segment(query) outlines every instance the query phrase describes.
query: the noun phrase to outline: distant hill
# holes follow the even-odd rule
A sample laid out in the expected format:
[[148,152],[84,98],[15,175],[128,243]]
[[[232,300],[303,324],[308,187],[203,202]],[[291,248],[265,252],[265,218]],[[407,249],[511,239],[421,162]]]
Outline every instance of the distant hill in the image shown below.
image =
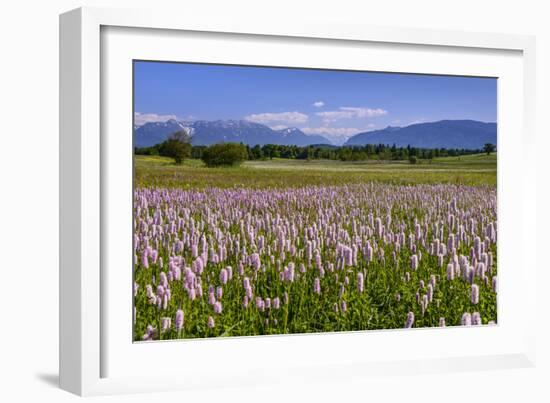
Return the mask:
[[209,145],[222,142],[240,142],[251,146],[268,144],[291,145],[304,146],[312,144],[330,144],[329,140],[322,136],[314,135],[307,135],[297,128],[287,128],[280,130],[274,130],[264,125],[244,120],[227,120],[186,122],[171,119],[165,122],[150,122],[134,129],[134,145],[138,147],[148,147],[162,142],[167,139],[169,135],[177,131],[184,130],[191,136],[192,145]]
[[487,123],[471,120],[443,120],[435,122],[414,124],[404,127],[393,127],[389,126],[384,129],[360,133],[355,135],[348,139],[344,145],[349,146],[355,145],[376,144],[396,145],[398,147],[405,147],[409,145],[413,147],[430,148],[448,148],[471,149],[481,149],[485,143],[491,143],[496,145],[497,139],[497,127],[496,123]]

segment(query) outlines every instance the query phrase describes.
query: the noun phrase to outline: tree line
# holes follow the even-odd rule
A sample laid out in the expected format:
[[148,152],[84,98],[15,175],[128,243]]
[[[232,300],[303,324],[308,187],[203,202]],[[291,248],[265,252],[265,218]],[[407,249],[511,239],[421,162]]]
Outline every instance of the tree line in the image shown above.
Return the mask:
[[186,132],[182,131],[173,134],[165,141],[150,147],[135,147],[135,155],[157,155],[171,157],[178,164],[187,158],[202,159],[207,166],[235,165],[245,160],[263,160],[277,158],[312,160],[324,159],[346,161],[382,160],[408,161],[413,164],[421,160],[429,160],[440,157],[468,155],[482,153],[489,154],[497,149],[493,144],[488,143],[481,149],[438,148],[398,147],[394,144],[391,146],[383,144],[368,144],[361,146],[345,146],[315,145],[305,146],[269,144],[252,146],[235,143],[222,143],[209,146],[191,146],[190,137]]
[[483,150],[475,149],[452,149],[440,148],[434,149],[413,147],[409,146],[405,147],[397,147],[395,144],[391,146],[383,144],[368,144],[361,146],[341,146],[341,147],[321,145],[300,146],[290,145],[280,145],[269,144],[261,146],[257,145],[253,147],[247,146],[248,159],[255,160],[279,158],[300,159],[306,160],[321,159],[348,161],[362,161],[371,159],[386,160],[407,160],[411,157],[427,160],[440,157],[467,155],[481,153]]

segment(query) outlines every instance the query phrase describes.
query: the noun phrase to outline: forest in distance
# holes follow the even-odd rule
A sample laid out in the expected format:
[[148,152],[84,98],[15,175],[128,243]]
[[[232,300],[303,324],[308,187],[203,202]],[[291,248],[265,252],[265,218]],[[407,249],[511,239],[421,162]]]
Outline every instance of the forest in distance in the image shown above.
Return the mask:
[[[369,144],[362,146],[336,146],[323,144],[304,146],[270,144],[249,146],[242,144],[246,149],[246,159],[250,161],[276,158],[306,160],[329,160],[352,161],[378,160],[401,161],[430,160],[441,157],[456,157],[464,155],[471,155],[484,153],[489,154],[497,150],[493,144],[487,143],[482,149],[428,148],[410,147],[399,147],[395,145],[375,144]],[[148,147],[134,147],[134,155],[165,156],[171,156],[168,147],[170,140]],[[194,159],[202,159],[204,151],[210,146],[197,146],[188,144],[187,156]]]

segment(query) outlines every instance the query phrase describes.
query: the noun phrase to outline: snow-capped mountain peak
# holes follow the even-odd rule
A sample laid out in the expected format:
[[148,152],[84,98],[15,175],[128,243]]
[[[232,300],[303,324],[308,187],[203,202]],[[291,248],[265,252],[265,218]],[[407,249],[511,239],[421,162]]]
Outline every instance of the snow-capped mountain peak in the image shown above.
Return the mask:
[[313,144],[330,144],[329,140],[320,136],[308,136],[297,128],[293,127],[280,130],[274,130],[262,124],[245,120],[225,120],[184,122],[172,119],[164,122],[150,122],[134,129],[134,138],[135,146],[140,147],[152,146],[166,140],[170,134],[183,129],[191,136],[193,145],[208,145],[223,142],[241,142],[251,146],[269,144],[294,145],[301,146]]

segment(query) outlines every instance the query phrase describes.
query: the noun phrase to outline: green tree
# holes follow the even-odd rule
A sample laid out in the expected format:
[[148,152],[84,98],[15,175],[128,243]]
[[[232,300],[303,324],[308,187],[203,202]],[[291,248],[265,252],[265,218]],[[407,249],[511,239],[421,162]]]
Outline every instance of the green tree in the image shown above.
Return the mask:
[[159,154],[168,157],[173,158],[176,164],[181,164],[185,158],[189,158],[191,155],[192,147],[190,143],[190,136],[184,131],[180,131],[172,134],[165,142],[160,145],[159,150]]
[[339,155],[339,159],[342,161],[350,161],[352,158],[352,150],[348,147],[342,147],[340,150]]
[[271,159],[280,157],[280,153],[278,147],[278,145],[272,144],[267,144],[263,146],[263,152],[265,156],[270,158]]
[[264,157],[261,146],[257,144],[252,148],[252,153],[254,157],[254,159],[258,160],[263,158]]
[[484,143],[483,151],[488,155],[495,151],[495,145],[494,145],[490,143],[486,143],[485,145]]
[[191,158],[196,159],[201,159],[202,157],[203,151],[208,147],[204,146],[193,146],[192,149],[191,154]]
[[248,158],[247,148],[243,144],[233,143],[221,143],[219,144],[215,144],[210,146],[203,151],[202,160],[208,167],[227,166],[232,166],[239,165]]

